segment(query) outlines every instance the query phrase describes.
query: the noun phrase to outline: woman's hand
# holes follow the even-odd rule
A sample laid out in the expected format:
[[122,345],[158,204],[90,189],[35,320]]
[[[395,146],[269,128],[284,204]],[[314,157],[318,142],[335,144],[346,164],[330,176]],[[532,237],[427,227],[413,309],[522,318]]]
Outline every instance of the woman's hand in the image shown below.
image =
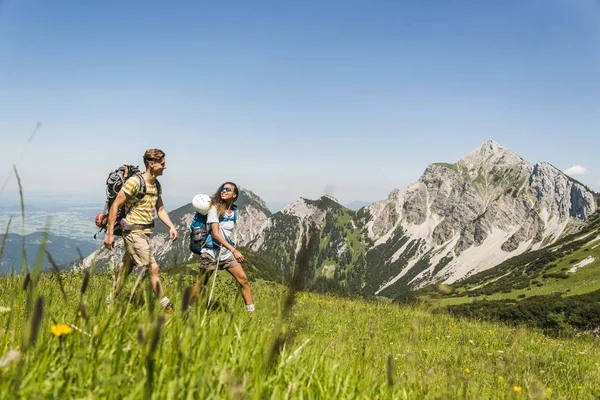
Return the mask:
[[243,255],[240,251],[236,249],[236,250],[233,251],[233,254],[236,260],[240,263],[244,263],[245,259]]

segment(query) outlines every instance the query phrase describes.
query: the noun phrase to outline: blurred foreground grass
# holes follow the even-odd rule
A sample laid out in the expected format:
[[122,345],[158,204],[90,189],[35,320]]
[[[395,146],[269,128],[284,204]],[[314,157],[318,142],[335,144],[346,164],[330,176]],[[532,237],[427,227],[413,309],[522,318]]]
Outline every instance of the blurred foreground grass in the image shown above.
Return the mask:
[[[239,398],[325,398],[330,399],[413,398],[598,398],[600,394],[600,341],[589,335],[567,340],[546,337],[533,331],[490,323],[467,321],[417,308],[396,306],[387,302],[354,300],[300,292],[296,294],[294,304],[283,313],[286,291],[283,286],[263,281],[252,282],[257,310],[254,314],[247,313],[233,279],[226,273],[219,273],[214,303],[203,324],[204,308],[197,306],[182,312],[182,294],[194,281],[194,276],[163,274],[162,278],[166,293],[175,303],[176,312],[172,315],[162,315],[144,283],[131,306],[117,300],[109,307],[105,301],[112,287],[112,274],[91,275],[88,286],[82,289],[84,274],[80,272],[63,273],[59,275],[34,276],[24,290],[24,276],[0,276],[0,395],[4,398],[154,398],[158,399]],[[38,337],[32,338],[36,332],[36,303],[41,316]],[[132,275],[127,282],[129,291],[135,280]]]

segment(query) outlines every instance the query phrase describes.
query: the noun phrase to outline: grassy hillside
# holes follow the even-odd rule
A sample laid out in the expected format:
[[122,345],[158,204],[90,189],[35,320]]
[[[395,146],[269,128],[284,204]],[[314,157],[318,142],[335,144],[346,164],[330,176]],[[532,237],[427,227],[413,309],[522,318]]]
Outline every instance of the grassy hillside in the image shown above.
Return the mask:
[[[582,231],[565,237],[553,245],[534,252],[526,253],[508,260],[496,267],[472,276],[453,285],[452,291],[442,296],[442,304],[449,305],[481,300],[520,299],[533,296],[557,294],[576,295],[587,293],[600,289],[600,212],[592,216],[589,223]],[[426,288],[420,294],[436,292],[435,288]]]
[[479,319],[502,321],[509,324],[522,324],[541,329],[548,334],[561,335],[593,330],[600,328],[600,214],[596,213],[581,232],[565,237],[551,246],[512,258],[496,267],[472,276],[451,286],[431,286],[412,293],[405,294],[395,300],[399,303],[418,303],[429,299],[436,305],[444,306],[446,311],[455,315]]
[[[19,276],[0,277],[0,392],[4,397],[125,398],[252,398],[338,398],[343,399],[362,398],[598,398],[600,389],[597,339],[587,335],[570,340],[549,338],[530,330],[489,323],[469,321],[408,306],[399,306],[386,302],[354,300],[307,293],[289,294],[283,286],[263,281],[252,281],[257,311],[253,314],[246,313],[233,280],[225,272],[218,275],[214,304],[206,318],[203,307],[197,306],[188,311],[183,294],[195,278],[185,274],[162,274],[167,293],[175,302],[176,314],[164,316],[159,312],[147,289],[139,292],[131,306],[118,301],[108,308],[105,299],[111,288],[111,275],[92,275],[87,285],[83,273],[33,276],[28,284]],[[57,336],[60,323],[65,325],[62,336]],[[131,290],[134,280],[131,276],[126,290]]]

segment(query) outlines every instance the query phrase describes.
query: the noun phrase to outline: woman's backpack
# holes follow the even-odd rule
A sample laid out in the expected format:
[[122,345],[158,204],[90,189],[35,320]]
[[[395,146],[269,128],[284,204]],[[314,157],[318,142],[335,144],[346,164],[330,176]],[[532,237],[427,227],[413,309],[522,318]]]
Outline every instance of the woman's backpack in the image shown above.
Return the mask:
[[208,233],[207,226],[207,216],[196,212],[193,220],[190,225],[191,234],[190,235],[190,243],[189,247],[190,251],[196,254],[201,254],[201,249],[205,246]]
[[[204,248],[216,248],[221,246],[213,237],[210,229],[207,224],[207,215],[196,212],[193,220],[190,225],[190,243],[189,247],[190,251],[196,254],[200,254],[203,247]],[[238,211],[234,208],[233,222],[237,222]],[[222,214],[219,219],[219,221],[225,220],[225,218]]]

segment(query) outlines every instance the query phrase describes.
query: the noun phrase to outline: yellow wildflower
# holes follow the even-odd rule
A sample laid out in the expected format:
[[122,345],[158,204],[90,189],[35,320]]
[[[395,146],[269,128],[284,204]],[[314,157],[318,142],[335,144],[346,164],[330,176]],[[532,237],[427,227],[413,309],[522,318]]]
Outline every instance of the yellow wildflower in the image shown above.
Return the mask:
[[500,382],[504,382],[504,378],[502,376],[498,376],[498,381]]
[[72,331],[71,327],[67,325],[63,324],[57,324],[59,325],[54,325],[51,327],[51,331],[55,336],[59,337],[61,336],[70,334]]
[[465,371],[465,373],[469,374],[471,372],[469,368],[466,368]]
[[546,391],[547,395],[549,395],[549,397],[552,393],[553,392],[551,388],[547,388]]
[[514,391],[518,393],[522,391],[522,387],[518,386],[514,386],[513,388],[513,392]]

